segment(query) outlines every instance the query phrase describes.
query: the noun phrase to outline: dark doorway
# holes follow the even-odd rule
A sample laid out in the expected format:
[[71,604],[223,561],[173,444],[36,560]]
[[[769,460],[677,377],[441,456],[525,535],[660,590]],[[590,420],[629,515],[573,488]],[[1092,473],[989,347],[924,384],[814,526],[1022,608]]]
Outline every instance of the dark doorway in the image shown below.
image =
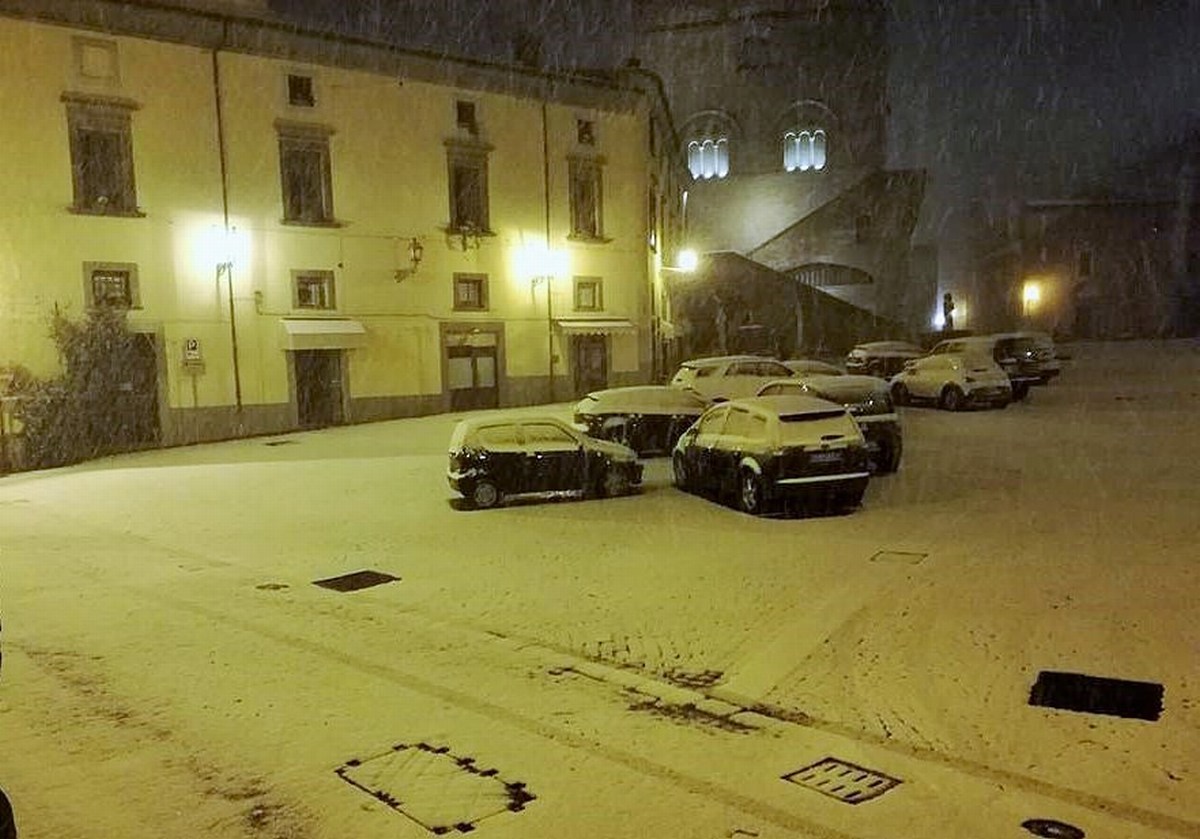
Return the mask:
[[130,339],[126,359],[127,378],[119,384],[123,404],[120,411],[122,426],[115,435],[124,442],[133,445],[155,444],[158,440],[159,426],[157,357],[154,336],[147,334],[133,334]]
[[572,371],[576,397],[581,397],[590,392],[607,388],[608,384],[608,355],[607,338],[602,335],[582,335],[572,337]]
[[304,428],[316,428],[340,424],[343,420],[341,356],[341,350],[296,350],[294,355],[296,394],[299,425]]
[[499,400],[497,373],[497,350],[495,346],[458,345],[447,347],[447,386],[450,393],[450,410],[467,410],[499,407]]

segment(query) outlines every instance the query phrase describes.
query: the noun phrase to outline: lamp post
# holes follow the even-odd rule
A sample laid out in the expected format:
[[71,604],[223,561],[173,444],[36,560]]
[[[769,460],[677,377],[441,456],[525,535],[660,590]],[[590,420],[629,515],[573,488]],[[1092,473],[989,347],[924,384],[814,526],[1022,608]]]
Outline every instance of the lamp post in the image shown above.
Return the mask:
[[553,402],[555,398],[554,374],[555,370],[553,323],[553,280],[556,275],[566,275],[568,268],[568,253],[564,250],[551,249],[548,245],[534,245],[524,247],[519,254],[523,271],[530,279],[531,291],[535,292],[538,286],[544,284],[546,291],[546,309],[548,393],[548,401]]
[[240,368],[235,301],[233,287],[233,272],[237,247],[238,232],[236,228],[228,227],[218,233],[218,260],[216,264],[216,280],[219,288],[223,276],[225,280],[225,287],[230,325],[230,338],[236,409],[240,417],[243,407],[240,374]]

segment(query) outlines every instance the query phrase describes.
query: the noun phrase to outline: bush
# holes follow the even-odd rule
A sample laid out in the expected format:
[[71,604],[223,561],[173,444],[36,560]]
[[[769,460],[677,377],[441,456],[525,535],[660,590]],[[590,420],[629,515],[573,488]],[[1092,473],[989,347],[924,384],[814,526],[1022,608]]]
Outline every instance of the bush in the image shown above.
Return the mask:
[[56,310],[51,319],[50,334],[57,345],[64,372],[57,379],[28,381],[16,417],[23,425],[24,436],[23,465],[29,468],[45,468],[78,462],[104,454],[135,448],[154,439],[157,424],[153,410],[147,413],[146,394],[154,394],[154,381],[138,381],[147,377],[145,337],[128,332],[123,311],[100,309],[91,312],[82,320],[74,322]]

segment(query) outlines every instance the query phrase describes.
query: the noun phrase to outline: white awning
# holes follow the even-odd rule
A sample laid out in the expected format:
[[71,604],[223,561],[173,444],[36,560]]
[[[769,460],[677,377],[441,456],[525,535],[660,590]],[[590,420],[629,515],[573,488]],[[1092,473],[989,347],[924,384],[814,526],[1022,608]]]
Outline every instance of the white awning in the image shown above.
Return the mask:
[[621,319],[557,319],[556,324],[564,334],[608,334],[622,332],[636,331],[636,326],[632,321]]
[[356,320],[340,318],[290,318],[281,320],[282,332],[282,349],[289,350],[331,349],[346,349],[359,348],[366,345],[366,331],[362,323]]

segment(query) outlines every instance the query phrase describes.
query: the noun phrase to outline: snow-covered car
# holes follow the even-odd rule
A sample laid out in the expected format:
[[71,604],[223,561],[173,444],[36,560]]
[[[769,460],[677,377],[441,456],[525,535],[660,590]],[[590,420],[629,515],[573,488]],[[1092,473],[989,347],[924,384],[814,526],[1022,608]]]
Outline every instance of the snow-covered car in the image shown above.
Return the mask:
[[630,447],[641,455],[670,453],[679,437],[708,407],[709,402],[690,389],[669,386],[651,385],[607,389],[590,393],[576,404],[573,415],[574,422],[593,437],[614,441]]
[[855,419],[864,435],[870,454],[872,468],[875,473],[890,473],[898,470],[903,450],[903,437],[900,419],[894,408],[887,380],[876,377],[855,375],[815,376],[780,380],[768,384],[758,391],[760,396],[794,394],[807,395],[843,405]]
[[859,506],[869,479],[869,454],[863,434],[845,407],[815,397],[799,395],[774,395],[735,400],[713,406],[679,439],[672,456],[673,481],[683,491],[707,493],[722,499],[733,497],[741,510],[754,515],[762,514],[785,500],[798,500],[810,506],[818,503],[832,510]]
[[878,341],[859,344],[852,348],[845,359],[845,369],[848,374],[857,374],[889,378],[902,370],[907,361],[921,357],[924,353],[917,345],[904,341]]
[[671,379],[670,385],[675,387],[690,388],[708,400],[717,401],[753,396],[761,386],[772,380],[793,376],[791,370],[777,360],[751,355],[731,355],[725,356],[700,358],[684,361]]
[[989,355],[1007,373],[1012,391],[1012,400],[1019,401],[1025,399],[1031,387],[1042,383],[1042,369],[1035,355],[1036,347],[1030,338],[995,334],[959,338],[941,341],[932,348],[930,355],[951,354],[973,354]]
[[1012,399],[1012,388],[1007,374],[989,355],[978,353],[941,353],[926,356],[907,362],[904,369],[892,378],[890,383],[893,402],[900,406],[915,401],[933,402],[943,409],[953,411],[982,405],[1000,408],[1006,407]]
[[490,508],[516,497],[601,497],[627,494],[642,481],[642,467],[632,449],[616,443],[592,438],[555,416],[491,416],[460,420],[450,439],[447,478],[451,488],[476,508]]
[[816,359],[801,358],[785,360],[782,363],[798,376],[827,375],[834,376],[843,375],[845,371],[833,364]]

